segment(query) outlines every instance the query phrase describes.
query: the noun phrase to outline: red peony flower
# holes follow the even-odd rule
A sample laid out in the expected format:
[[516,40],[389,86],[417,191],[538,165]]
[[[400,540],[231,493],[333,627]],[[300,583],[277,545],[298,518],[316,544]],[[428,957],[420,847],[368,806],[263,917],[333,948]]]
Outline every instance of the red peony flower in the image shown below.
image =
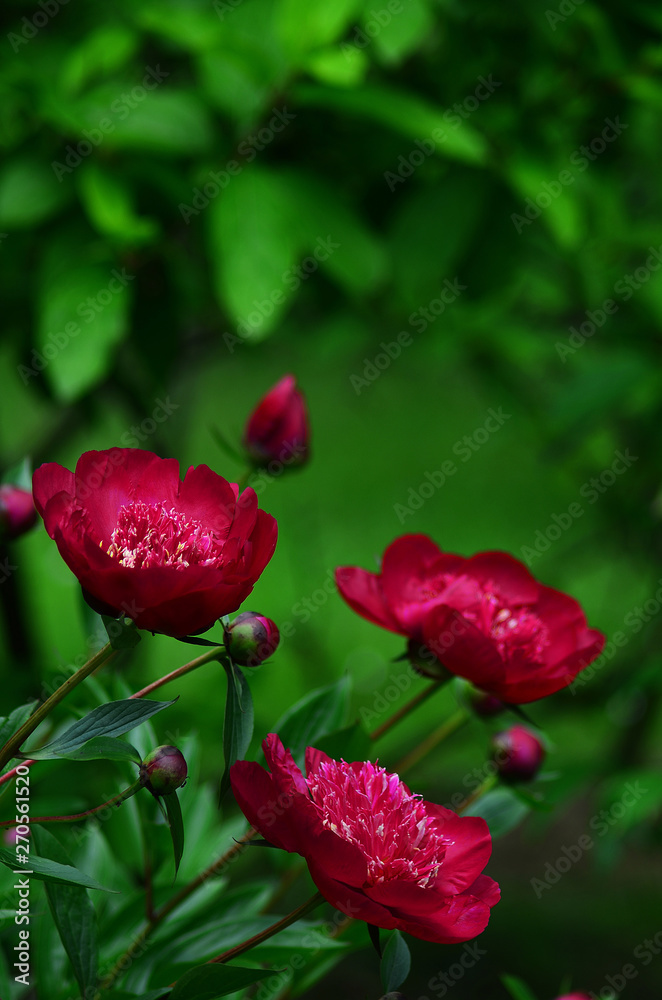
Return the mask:
[[476,817],[458,817],[453,811],[415,796],[397,776],[370,762],[348,763],[331,759],[319,750],[307,748],[305,778],[276,734],[270,734],[262,745],[271,775],[257,763],[242,761],[233,764],[230,775],[234,795],[250,823],[273,845],[304,856],[316,887],[329,902],[348,915],[386,929],[398,928],[422,939],[440,943],[467,941],[485,930],[491,908],[500,898],[499,886],[490,878],[481,874],[491,854],[491,840],[486,821]]
[[278,530],[275,519],[257,507],[255,491],[247,488],[239,497],[238,489],[204,465],[189,469],[181,483],[177,460],[160,458],[145,450],[116,448],[106,451],[90,451],[80,457],[74,473],[52,462],[37,468],[33,478],[34,501],[50,536],[55,540],[61,555],[80,582],[92,606],[106,614],[126,614],[140,628],[181,638],[206,631],[222,616],[236,610],[249,594],[274,552]]
[[591,1000],[591,996],[585,992],[573,992],[573,993],[564,995],[556,999],[558,1000]]
[[506,703],[519,704],[542,698],[570,684],[576,675],[598,656],[604,644],[604,635],[588,626],[580,605],[568,595],[538,583],[521,562],[502,552],[482,552],[469,558],[442,552],[428,536],[412,534],[397,538],[385,551],[380,575],[355,567],[340,567],[335,574],[340,594],[355,611],[372,622],[422,644],[452,673],[463,677]]
[[286,375],[262,398],[250,416],[245,429],[244,444],[251,458],[257,465],[264,466],[273,461],[287,465],[301,465],[309,459],[309,431],[307,411],[303,396],[297,388],[294,376]]

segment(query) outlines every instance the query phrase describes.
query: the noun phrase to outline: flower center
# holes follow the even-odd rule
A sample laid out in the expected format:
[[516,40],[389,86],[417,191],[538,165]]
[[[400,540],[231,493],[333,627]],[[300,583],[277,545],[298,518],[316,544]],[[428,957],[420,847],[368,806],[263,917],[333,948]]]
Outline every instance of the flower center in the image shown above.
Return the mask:
[[486,635],[493,639],[502,658],[507,661],[515,655],[523,655],[529,662],[544,663],[544,651],[550,642],[548,628],[535,613],[524,607],[510,608],[495,592],[493,583],[489,582],[485,588],[478,589],[474,582],[474,597],[466,607],[458,606],[463,616],[473,623]]
[[182,569],[192,565],[220,565],[223,545],[207,527],[200,522],[172,509],[168,510],[161,504],[146,504],[140,500],[122,506],[118,513],[117,525],[112,534],[107,553],[125,566],[132,568],[143,568],[155,566],[166,566]]
[[445,844],[433,818],[427,814],[421,796],[409,793],[397,774],[386,773],[385,769],[369,762],[357,766],[334,760],[323,762],[316,773],[306,778],[312,799],[320,813],[324,826],[359,848],[366,858],[368,865],[367,886],[395,879],[413,882],[424,887],[434,880],[445,854]]

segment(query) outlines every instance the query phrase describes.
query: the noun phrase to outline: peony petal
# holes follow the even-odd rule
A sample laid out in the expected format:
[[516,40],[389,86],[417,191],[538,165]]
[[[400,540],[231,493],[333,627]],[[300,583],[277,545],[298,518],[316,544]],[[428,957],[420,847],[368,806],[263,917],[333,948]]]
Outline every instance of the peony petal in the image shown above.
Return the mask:
[[349,606],[361,616],[374,624],[397,633],[406,634],[387,608],[383,595],[381,585],[381,577],[357,567],[346,566],[337,568],[335,572],[335,579],[340,594]]
[[444,600],[445,591],[453,577],[463,573],[466,561],[463,557],[443,552],[426,535],[405,535],[395,540],[387,549],[384,555],[382,570],[382,587],[385,603],[405,634],[417,639],[422,639],[421,627],[424,616],[434,606]]
[[424,940],[445,944],[460,943],[474,938],[484,930],[489,920],[491,907],[500,899],[500,891],[498,885],[487,876],[480,876],[466,892],[450,898],[448,904],[432,915],[415,915],[401,920],[398,927],[414,936]]
[[389,909],[372,900],[363,892],[336,880],[329,876],[324,867],[320,867],[315,861],[308,861],[310,874],[315,884],[321,893],[333,906],[353,919],[359,919],[382,928],[391,929],[399,925],[398,919],[391,913]]
[[439,605],[429,611],[423,622],[423,639],[425,644],[448,670],[457,675],[465,678],[488,692],[498,694],[496,687],[505,677],[505,667],[494,643],[470,622],[454,609],[444,605]]
[[233,793],[241,810],[251,825],[261,833],[264,838],[277,847],[292,853],[298,853],[299,845],[298,840],[292,837],[290,825],[279,813],[280,809],[272,777],[257,762],[237,761],[230,767],[230,781]]
[[59,493],[64,493],[73,498],[75,491],[75,479],[73,473],[56,463],[45,463],[35,470],[32,481],[33,497],[38,513],[43,517],[48,503]]
[[179,487],[176,503],[176,509],[191,519],[201,522],[221,540],[227,539],[235,514],[236,501],[234,491],[229,483],[222,477],[205,465],[188,468],[183,482]]
[[437,827],[442,834],[446,848],[445,856],[437,877],[433,883],[434,889],[447,896],[459,893],[467,889],[483,871],[492,853],[492,844],[488,824],[480,817],[460,817],[451,810],[433,803],[425,802],[426,811],[435,818]]
[[485,586],[492,585],[504,602],[513,605],[532,604],[536,602],[542,587],[521,562],[507,553],[499,551],[480,552],[466,560],[464,571]]

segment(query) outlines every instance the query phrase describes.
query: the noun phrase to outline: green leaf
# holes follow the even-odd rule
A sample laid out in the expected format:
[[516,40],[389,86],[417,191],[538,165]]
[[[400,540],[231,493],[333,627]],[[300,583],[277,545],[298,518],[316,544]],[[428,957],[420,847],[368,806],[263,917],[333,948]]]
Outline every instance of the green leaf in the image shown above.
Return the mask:
[[236,323],[239,336],[250,340],[261,339],[276,326],[297,285],[292,269],[298,258],[301,244],[297,221],[299,209],[290,186],[279,174],[253,166],[245,168],[228,183],[221,196],[213,200],[205,210],[208,220],[210,252],[214,270],[216,296]]
[[113,649],[120,650],[133,649],[141,640],[141,635],[135,624],[132,620],[124,618],[113,618],[109,616],[102,615],[101,617],[110,642]]
[[173,845],[175,864],[175,871],[178,871],[184,848],[184,829],[181,808],[176,791],[161,797],[166,809],[168,822]]
[[38,321],[36,348],[41,359],[37,370],[44,372],[58,398],[63,402],[72,402],[104,377],[113,359],[116,348],[128,331],[128,313],[131,281],[135,278],[124,268],[117,268],[110,259],[106,267],[93,262],[98,256],[98,250],[89,248],[84,242],[68,251],[55,240],[44,260],[37,297]]
[[220,787],[220,797],[224,795],[230,787],[229,771],[233,763],[244,758],[253,734],[254,720],[253,704],[248,682],[239,667],[224,663],[228,681],[228,689],[224,719],[223,742],[225,768]]
[[[384,24],[378,34],[374,36],[375,49],[381,61],[387,64],[395,64],[401,62],[408,54],[412,52],[432,33],[434,20],[428,5],[422,0],[406,0],[388,23]],[[371,11],[364,14],[364,27],[373,19]]]
[[487,821],[492,839],[502,836],[518,825],[519,823],[530,810],[529,806],[518,798],[513,791],[507,788],[496,788],[483,796],[464,811],[463,815],[479,816]]
[[189,971],[177,981],[168,1000],[214,1000],[242,989],[256,982],[270,974],[268,970],[261,970],[249,969],[218,964],[200,966]]
[[[97,982],[99,947],[97,935],[96,911],[86,889],[80,886],[66,885],[46,881],[45,890],[52,916],[62,943],[71,963],[77,981],[83,996],[92,991]],[[39,824],[35,824],[31,828],[35,844],[40,853],[61,864],[71,867],[70,859],[56,838]]]
[[88,741],[80,747],[54,754],[54,756],[74,760],[88,760],[101,759],[115,761],[128,761],[141,764],[141,756],[137,749],[126,741],[112,737],[98,736]]
[[306,746],[316,747],[318,740],[341,727],[346,713],[349,694],[349,679],[344,677],[332,685],[314,690],[305,696],[284,714],[274,728],[285,746],[290,749],[296,762],[302,767]]
[[[4,746],[8,739],[16,733],[27,720],[33,712],[37,704],[37,701],[32,701],[13,710],[9,716],[0,718],[0,747]],[[15,765],[11,762],[9,769]]]
[[501,982],[509,992],[513,1000],[536,1000],[536,997],[521,979],[517,977],[504,974],[501,978]]
[[78,172],[77,177],[82,202],[91,222],[101,234],[111,236],[123,242],[138,244],[151,241],[158,235],[158,226],[153,220],[136,215],[133,208],[131,195],[124,180],[94,163],[86,163]]
[[[213,123],[205,107],[193,90],[177,90],[169,86],[170,71],[158,64],[148,68],[140,80],[126,81],[124,89],[121,80],[99,87],[83,96],[64,110],[53,104],[48,109],[51,119],[68,134],[73,129],[82,135],[88,134],[99,148],[105,151],[113,149],[139,150],[167,155],[181,155],[190,156],[204,152],[210,148],[217,134],[218,126]],[[61,152],[59,161],[76,169],[83,160],[75,150],[79,144],[71,143],[78,161],[65,159],[65,150]]]
[[122,991],[113,991],[109,993],[103,993],[103,1000],[158,1000],[169,995],[172,987],[168,986],[151,990],[147,993],[135,994],[137,993]]
[[53,170],[43,160],[25,157],[8,162],[0,174],[0,228],[17,229],[35,226],[58,210],[68,200],[69,194],[66,189],[57,179]]
[[316,739],[315,747],[335,759],[341,758],[348,761],[360,761],[370,759],[373,744],[368,733],[360,721]]
[[27,878],[34,878],[41,881],[66,885],[77,885],[108,892],[114,892],[74,867],[58,863],[35,855],[31,852],[28,856],[21,854],[20,857],[28,857],[26,862],[19,861],[16,852],[0,847],[0,862],[10,868],[15,874],[18,870]]
[[475,241],[480,224],[488,190],[487,178],[483,173],[458,169],[450,172],[433,187],[412,188],[402,193],[400,207],[394,214],[389,237],[392,256],[394,281],[407,306],[415,309],[437,297],[444,288],[444,279],[453,279],[458,276],[460,265]]
[[277,27],[278,33],[288,52],[294,55],[334,42],[342,33],[351,20],[359,14],[362,6],[361,0],[336,0],[331,4],[324,0],[281,0],[277,9]]
[[293,197],[299,205],[298,228],[301,234],[301,242],[307,252],[317,252],[321,269],[325,271],[350,294],[363,295],[372,291],[383,282],[387,274],[388,258],[382,243],[366,225],[358,213],[348,206],[334,187],[309,174],[295,173],[288,177]]
[[[369,85],[349,90],[310,84],[302,84],[295,87],[293,93],[295,100],[303,105],[326,107],[346,115],[374,120],[408,137],[412,140],[428,140],[432,142],[435,154],[472,164],[481,165],[487,161],[488,149],[487,142],[481,133],[461,119],[457,122],[448,116],[448,109],[438,107],[406,91],[381,85]],[[408,155],[405,148],[403,155]],[[418,150],[418,146],[411,147]]]
[[411,965],[411,955],[407,944],[399,931],[395,929],[384,949],[380,966],[380,972],[382,983],[385,993],[396,990],[406,979],[409,974]]
[[150,701],[143,699],[127,699],[111,702],[98,707],[67,729],[65,733],[41,749],[29,752],[34,759],[47,759],[62,756],[78,749],[96,736],[120,736],[141,724],[152,716],[173,704],[176,699],[165,702]]

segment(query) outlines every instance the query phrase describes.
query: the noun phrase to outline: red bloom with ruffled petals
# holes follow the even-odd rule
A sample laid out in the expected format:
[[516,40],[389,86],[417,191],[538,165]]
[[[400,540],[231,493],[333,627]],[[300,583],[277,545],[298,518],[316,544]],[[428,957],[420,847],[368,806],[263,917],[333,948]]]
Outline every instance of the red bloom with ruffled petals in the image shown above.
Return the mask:
[[33,492],[35,504],[68,567],[74,572],[92,606],[106,614],[126,614],[139,628],[180,638],[209,630],[217,619],[236,610],[249,594],[274,552],[277,534],[276,519],[258,508],[255,492],[247,488],[240,496],[238,489],[204,465],[189,468],[182,483],[177,460],[160,458],[144,449],[114,449],[83,453],[73,473],[54,462],[43,465],[33,473]]
[[485,930],[491,909],[500,897],[499,886],[482,872],[491,854],[491,840],[486,821],[476,817],[461,817],[412,793],[399,777],[370,762],[340,762],[313,748],[307,749],[305,777],[277,736],[271,733],[262,745],[271,774],[254,762],[240,761],[231,766],[230,777],[234,794],[247,819],[272,845],[304,856],[313,880],[324,897],[345,914],[383,928],[397,928],[419,938],[441,944],[467,941]]
[[272,461],[280,463],[287,467],[301,465],[308,460],[310,434],[306,404],[293,375],[286,375],[267,392],[257,405],[249,417],[244,434],[244,444],[253,462],[258,465],[267,465]]
[[572,597],[537,582],[522,563],[504,552],[483,552],[468,558],[443,552],[425,535],[405,535],[395,540],[385,552],[380,575],[355,567],[340,567],[336,572],[336,581],[342,597],[356,611],[370,621],[425,645],[450,672],[465,678],[506,703],[519,704],[545,697],[570,684],[576,675],[597,657],[604,646],[604,635],[588,626],[580,605]]

